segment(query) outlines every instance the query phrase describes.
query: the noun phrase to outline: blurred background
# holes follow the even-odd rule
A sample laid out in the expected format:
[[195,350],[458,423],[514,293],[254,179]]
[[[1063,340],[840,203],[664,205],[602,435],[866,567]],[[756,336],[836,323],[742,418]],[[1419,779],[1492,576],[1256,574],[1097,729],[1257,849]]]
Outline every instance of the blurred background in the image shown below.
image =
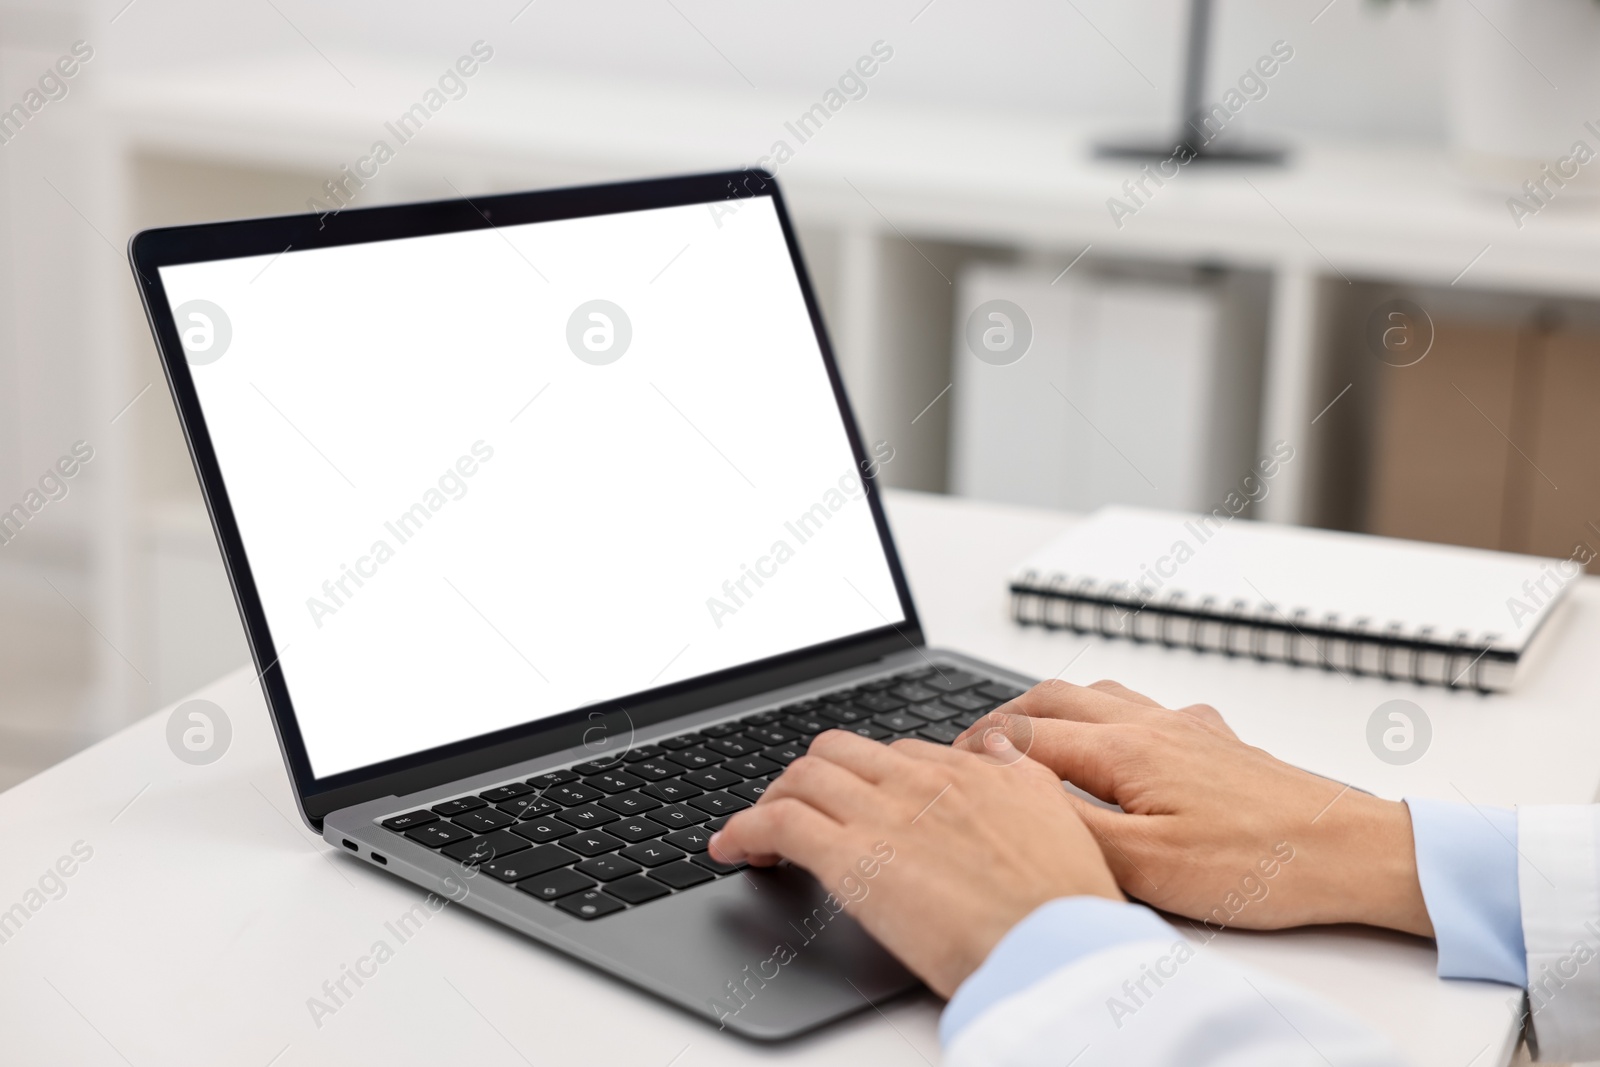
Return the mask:
[[[1282,150],[1280,164],[1177,159],[1191,8],[1189,0],[925,0],[735,3],[730,0],[493,0],[459,5],[291,0],[62,0],[12,6],[0,0],[0,787],[8,786],[248,660],[242,632],[124,257],[126,239],[143,227],[262,214],[317,211],[760,163],[776,170],[787,191],[864,432],[896,449],[883,477],[895,487],[1083,511],[1111,501],[1190,509],[1563,556],[1600,541],[1600,161],[1600,2],[1584,0],[1214,0],[1192,138],[1220,148]],[[1026,358],[998,358],[984,335],[999,322]],[[1155,145],[1149,158],[1097,156],[1096,144]],[[1271,479],[1245,481],[1259,458],[1289,454]],[[470,78],[448,73],[469,54],[481,59]]]

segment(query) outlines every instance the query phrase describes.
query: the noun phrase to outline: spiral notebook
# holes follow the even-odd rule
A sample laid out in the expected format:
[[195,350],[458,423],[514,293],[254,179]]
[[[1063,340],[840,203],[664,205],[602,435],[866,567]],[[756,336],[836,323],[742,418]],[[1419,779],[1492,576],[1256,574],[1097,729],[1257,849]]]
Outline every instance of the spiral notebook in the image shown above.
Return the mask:
[[1257,522],[1217,513],[1202,515],[1107,506],[1022,563],[1010,580],[1013,616],[1020,623],[1318,667],[1353,675],[1375,675],[1459,688],[1509,690],[1532,643],[1582,570],[1570,561]]

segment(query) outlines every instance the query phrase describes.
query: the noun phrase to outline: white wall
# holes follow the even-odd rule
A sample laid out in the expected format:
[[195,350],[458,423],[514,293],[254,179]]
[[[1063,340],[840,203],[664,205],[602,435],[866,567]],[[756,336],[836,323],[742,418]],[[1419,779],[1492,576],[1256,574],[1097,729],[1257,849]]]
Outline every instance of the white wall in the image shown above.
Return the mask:
[[[94,0],[87,19],[106,68],[226,63],[262,52],[319,48],[332,59],[365,51],[454,57],[464,43],[482,37],[516,62],[748,91],[744,78],[761,89],[807,91],[829,82],[873,41],[882,37],[898,50],[892,70],[873,89],[885,99],[1104,118],[1111,128],[1164,126],[1175,119],[1179,54],[1187,8],[1184,0],[893,0],[771,0],[534,0],[445,5],[429,0],[352,0],[335,4],[304,0],[222,4],[212,0],[139,0],[109,24],[127,0]],[[1351,135],[1439,139],[1441,119],[1439,81],[1442,26],[1439,0],[1333,0],[1218,0],[1212,82],[1218,92],[1276,39],[1288,40],[1298,51],[1294,64],[1246,119],[1251,124]]]

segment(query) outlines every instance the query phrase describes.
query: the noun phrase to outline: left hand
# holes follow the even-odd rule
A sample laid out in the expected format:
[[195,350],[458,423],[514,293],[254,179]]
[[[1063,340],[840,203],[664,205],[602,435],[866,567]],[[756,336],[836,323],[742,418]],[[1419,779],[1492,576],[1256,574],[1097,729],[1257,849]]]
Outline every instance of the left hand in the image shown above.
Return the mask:
[[807,869],[849,906],[864,927],[934,991],[947,998],[979,966],[1004,934],[1041,904],[1063,896],[1090,895],[1123,900],[1097,844],[1069,802],[1057,775],[1019,753],[998,733],[982,756],[911,739],[887,746],[841,730],[819,734],[805,755],[790,765],[754,807],[736,814],[709,843],[713,858],[768,866],[786,858]]

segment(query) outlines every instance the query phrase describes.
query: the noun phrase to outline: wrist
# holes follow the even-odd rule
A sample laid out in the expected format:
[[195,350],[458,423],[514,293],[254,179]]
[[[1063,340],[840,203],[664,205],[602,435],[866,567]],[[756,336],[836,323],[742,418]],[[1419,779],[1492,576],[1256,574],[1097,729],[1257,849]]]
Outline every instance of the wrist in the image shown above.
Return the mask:
[[1316,857],[1323,886],[1321,922],[1355,922],[1431,938],[1433,929],[1421,889],[1410,814],[1406,804],[1352,791],[1329,808],[1318,821],[1318,834],[1307,849]]

